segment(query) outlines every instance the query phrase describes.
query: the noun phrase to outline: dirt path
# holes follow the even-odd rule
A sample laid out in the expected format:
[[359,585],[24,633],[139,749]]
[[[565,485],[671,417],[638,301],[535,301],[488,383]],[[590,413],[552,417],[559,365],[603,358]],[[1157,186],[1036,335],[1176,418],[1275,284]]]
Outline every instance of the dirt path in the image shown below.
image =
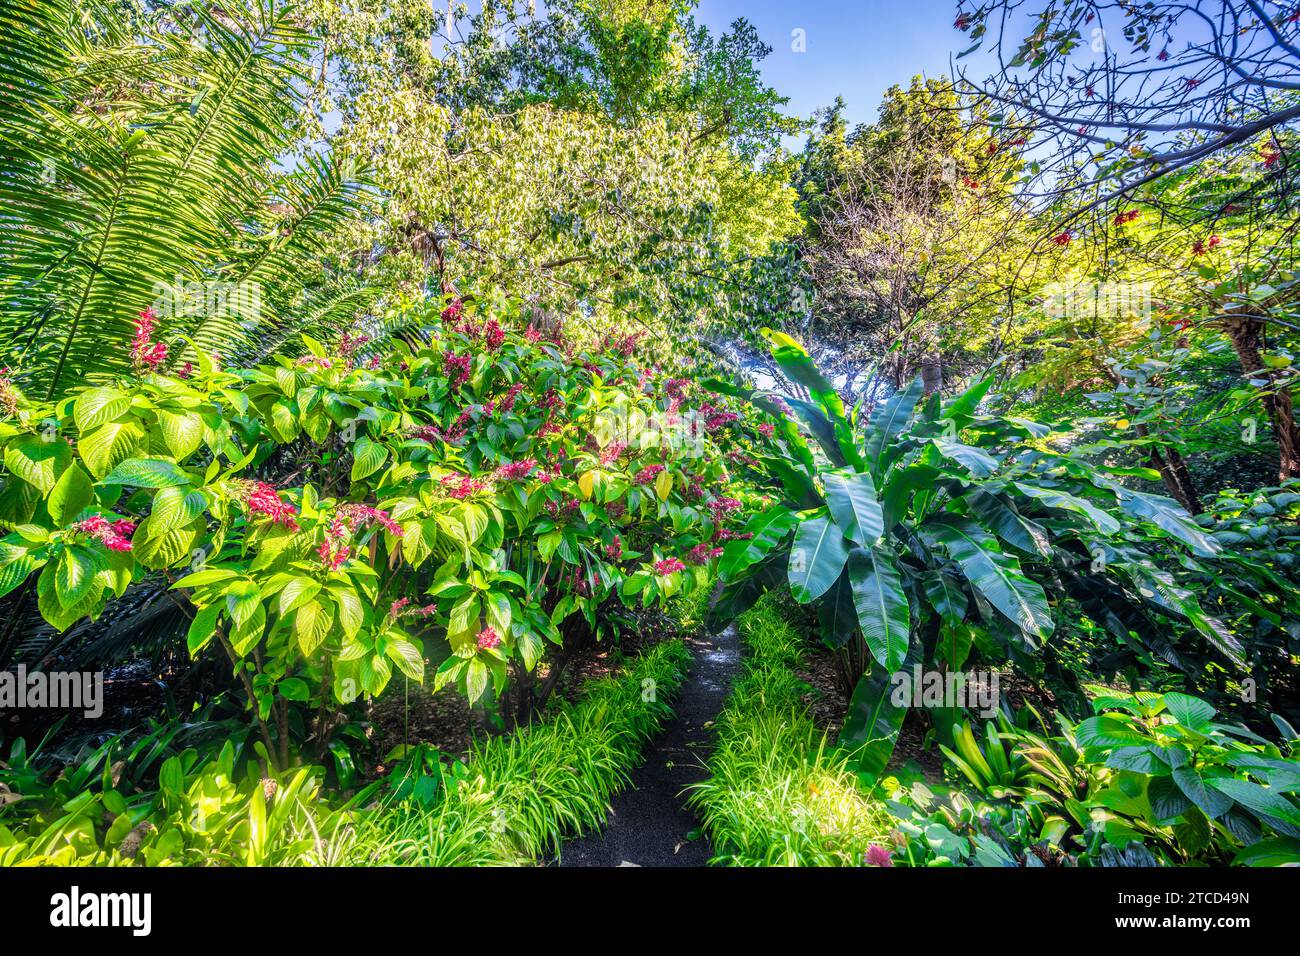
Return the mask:
[[715,636],[688,641],[696,661],[679,695],[673,722],[647,746],[645,763],[634,772],[629,786],[613,798],[606,828],[563,845],[558,865],[569,867],[664,866],[706,866],[711,854],[707,840],[701,836],[691,841],[687,836],[699,830],[699,823],[683,805],[682,790],[707,776],[703,765],[712,739],[708,726],[719,714],[740,660],[740,644],[734,624]]

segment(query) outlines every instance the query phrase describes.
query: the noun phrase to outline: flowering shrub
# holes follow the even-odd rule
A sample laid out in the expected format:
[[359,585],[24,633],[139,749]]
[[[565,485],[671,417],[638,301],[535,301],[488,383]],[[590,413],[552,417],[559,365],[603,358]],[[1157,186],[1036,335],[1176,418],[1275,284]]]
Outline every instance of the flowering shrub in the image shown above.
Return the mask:
[[335,352],[304,336],[308,354],[249,369],[227,369],[193,346],[172,361],[185,377],[167,371],[168,349],[143,316],[131,354],[140,356],[133,375],[86,388],[55,404],[30,401],[6,378],[0,480],[0,596],[21,587],[34,589],[41,614],[59,631],[100,612],[146,575],[164,575],[195,609],[187,645],[194,656],[215,648],[230,659],[254,704],[266,740],[287,760],[290,715],[299,704],[310,735],[324,745],[341,704],[381,693],[395,672],[423,682],[428,661],[439,662],[432,684],[456,683],[473,700],[530,678],[543,654],[580,632],[599,638],[607,624],[596,612],[607,602],[648,606],[707,579],[720,542],[733,537],[744,518],[723,461],[745,424],[710,407],[711,430],[693,429],[685,381],[666,383],[636,365],[626,340],[594,353],[566,343],[564,335],[515,333],[522,325],[509,304],[484,317],[457,301],[440,318],[429,315],[429,345],[365,354],[367,338],[350,333]]

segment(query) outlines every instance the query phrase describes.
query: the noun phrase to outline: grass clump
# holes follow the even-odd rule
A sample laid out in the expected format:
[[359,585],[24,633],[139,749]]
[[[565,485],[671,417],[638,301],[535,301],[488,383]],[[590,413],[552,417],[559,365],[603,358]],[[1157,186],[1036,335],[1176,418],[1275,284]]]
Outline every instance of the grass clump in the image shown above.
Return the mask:
[[528,864],[557,852],[563,839],[590,831],[605,822],[610,797],[626,784],[645,743],[672,713],[669,701],[683,680],[691,657],[680,638],[654,645],[623,674],[593,682],[578,703],[562,705],[548,722],[530,726],[508,737],[492,738],[478,745],[459,773],[448,772],[438,799],[424,805],[410,800],[383,808],[368,817],[348,842],[347,863],[358,865],[455,866]]
[[892,821],[882,806],[867,799],[858,788],[854,774],[847,769],[844,757],[813,722],[801,697],[809,688],[795,673],[804,656],[801,639],[770,598],[765,598],[737,621],[748,651],[741,675],[717,722],[717,744],[708,762],[709,778],[694,786],[690,801],[712,839],[715,864],[754,866],[860,866],[871,843],[887,843]]

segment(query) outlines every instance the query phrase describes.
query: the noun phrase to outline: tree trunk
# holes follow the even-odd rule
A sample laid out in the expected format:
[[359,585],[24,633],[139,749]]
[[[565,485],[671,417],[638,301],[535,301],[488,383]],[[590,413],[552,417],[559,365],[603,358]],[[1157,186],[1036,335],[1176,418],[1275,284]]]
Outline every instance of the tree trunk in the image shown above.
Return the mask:
[[943,382],[942,362],[939,355],[934,353],[925,353],[921,359],[921,372],[924,394],[928,396],[942,389]]
[[1268,384],[1260,393],[1279,452],[1279,480],[1300,477],[1300,434],[1297,430],[1292,399],[1288,388],[1264,362],[1259,347],[1264,325],[1259,316],[1234,311],[1221,316],[1221,322],[1239,358],[1244,375],[1267,380]]

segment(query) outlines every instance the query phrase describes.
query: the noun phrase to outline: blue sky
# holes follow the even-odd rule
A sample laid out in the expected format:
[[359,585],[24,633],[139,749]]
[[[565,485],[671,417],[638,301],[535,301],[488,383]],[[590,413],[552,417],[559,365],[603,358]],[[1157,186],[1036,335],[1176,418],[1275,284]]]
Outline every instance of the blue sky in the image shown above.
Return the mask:
[[[838,94],[847,101],[849,123],[874,121],[883,92],[894,84],[906,85],[915,74],[933,76],[950,72],[950,55],[965,48],[970,41],[952,26],[958,4],[953,0],[701,0],[695,17],[717,35],[739,16],[750,21],[773,52],[761,65],[765,80],[780,93],[790,97],[789,111],[804,116],[833,102]],[[792,30],[805,30],[807,52],[792,51]],[[974,55],[965,61],[972,72],[978,61]]]

